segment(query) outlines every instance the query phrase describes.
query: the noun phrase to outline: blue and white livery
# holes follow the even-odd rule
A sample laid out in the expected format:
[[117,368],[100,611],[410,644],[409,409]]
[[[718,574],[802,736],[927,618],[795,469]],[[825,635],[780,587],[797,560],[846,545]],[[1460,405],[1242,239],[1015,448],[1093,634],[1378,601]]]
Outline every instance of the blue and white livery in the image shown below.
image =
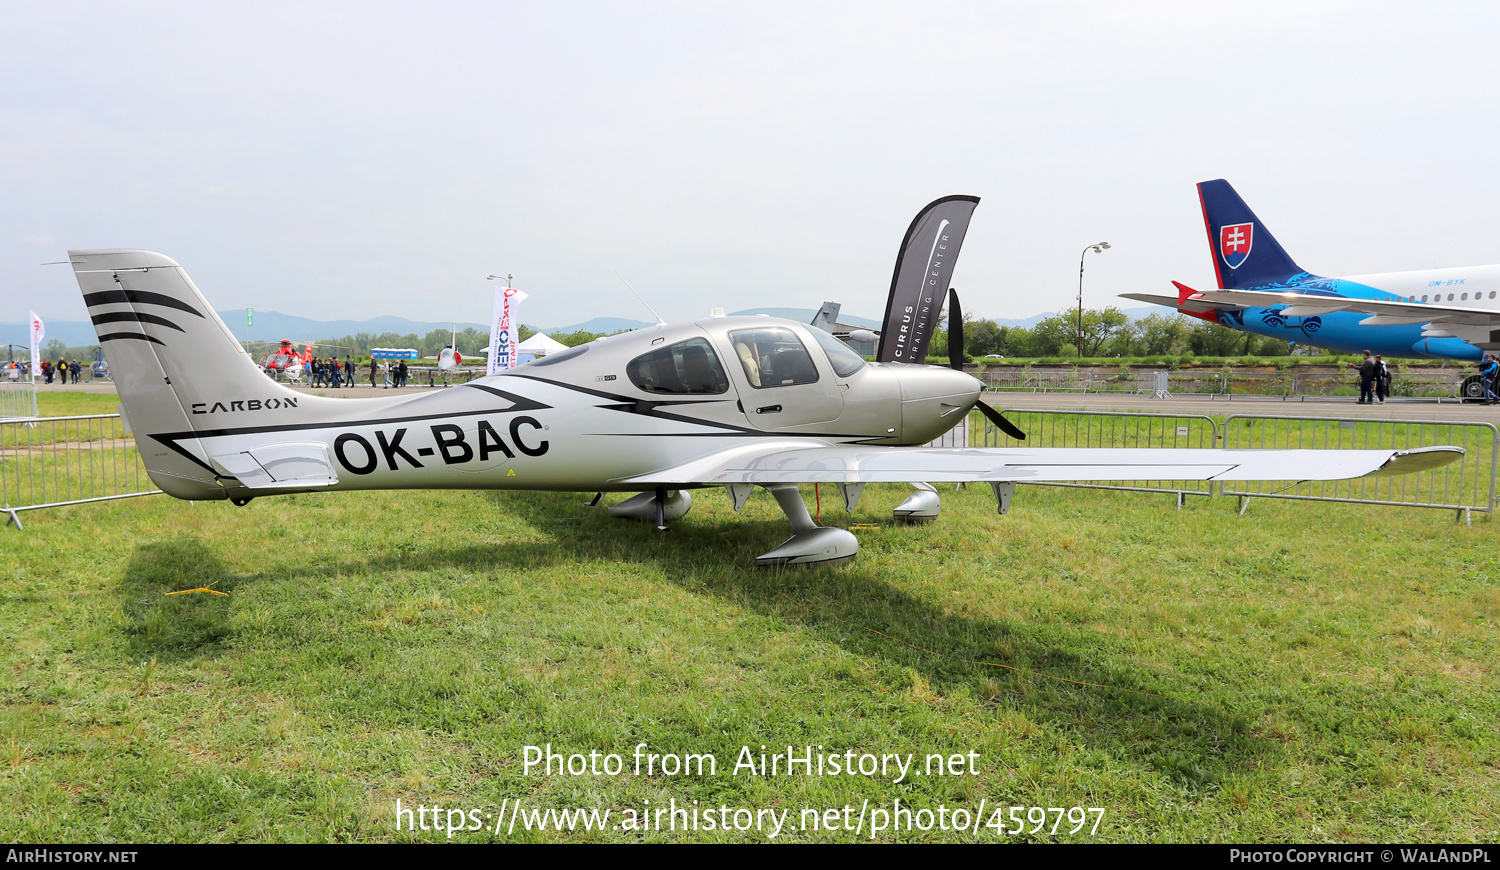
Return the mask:
[[1392,358],[1443,358],[1478,362],[1486,351],[1500,350],[1500,265],[1439,269],[1330,278],[1314,275],[1296,264],[1226,180],[1200,182],[1199,195],[1220,289],[1199,292],[1175,281],[1177,298],[1147,294],[1121,294],[1127,298],[1170,306],[1183,313],[1241,331],[1324,347],[1344,354],[1367,350]]

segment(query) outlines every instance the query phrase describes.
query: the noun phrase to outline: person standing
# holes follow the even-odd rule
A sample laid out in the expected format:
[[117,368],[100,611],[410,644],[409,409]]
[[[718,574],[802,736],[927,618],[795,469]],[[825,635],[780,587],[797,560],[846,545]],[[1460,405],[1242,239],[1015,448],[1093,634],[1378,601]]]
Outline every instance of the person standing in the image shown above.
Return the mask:
[[41,372],[43,376],[45,384],[51,384],[53,377],[53,368],[50,361],[44,359],[41,365]]
[[346,355],[343,366],[344,367],[345,381],[347,387],[352,387],[355,380],[355,368],[350,356],[346,352]]
[[376,386],[376,377],[378,368],[378,364],[376,360],[372,355],[370,362],[369,375],[371,388],[374,389]]
[[1488,404],[1495,405],[1500,398],[1500,389],[1497,389],[1497,384],[1500,384],[1500,361],[1495,354],[1486,354],[1481,366],[1481,382],[1485,391],[1485,399]]
[[1373,385],[1375,373],[1375,363],[1369,350],[1364,350],[1362,362],[1356,363],[1351,362],[1347,366],[1358,370],[1361,383],[1361,396],[1357,404],[1370,404],[1374,402]]
[[1388,395],[1391,381],[1391,373],[1380,355],[1374,355],[1375,367],[1375,396],[1382,405]]
[[66,386],[68,373],[68,364],[65,357],[59,359],[57,366],[61,384]]

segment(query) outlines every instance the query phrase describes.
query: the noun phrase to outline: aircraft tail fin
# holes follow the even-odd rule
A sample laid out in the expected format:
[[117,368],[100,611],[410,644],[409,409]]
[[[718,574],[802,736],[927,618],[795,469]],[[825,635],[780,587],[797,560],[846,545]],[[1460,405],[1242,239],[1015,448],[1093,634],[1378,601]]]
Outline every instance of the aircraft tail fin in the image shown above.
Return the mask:
[[269,379],[251,359],[179,265],[161,254],[137,250],[70,250],[69,258],[118,389],[125,419],[153,481],[165,491],[183,498],[214,498],[223,476],[192,434],[213,430],[271,431],[288,424],[327,415],[340,400],[300,394]]
[[813,319],[811,325],[828,333],[833,334],[841,307],[840,303],[824,301]]
[[1219,287],[1223,289],[1249,288],[1283,283],[1306,272],[1294,262],[1248,206],[1227,181],[1219,179],[1198,183],[1199,195]]

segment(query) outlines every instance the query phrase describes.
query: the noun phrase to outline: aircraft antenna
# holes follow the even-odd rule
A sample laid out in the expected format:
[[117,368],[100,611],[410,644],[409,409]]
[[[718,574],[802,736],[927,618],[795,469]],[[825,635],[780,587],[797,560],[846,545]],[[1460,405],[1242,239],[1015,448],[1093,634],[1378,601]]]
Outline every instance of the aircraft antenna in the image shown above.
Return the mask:
[[617,271],[615,271],[616,276],[620,279],[653,315],[656,319],[657,323],[665,326],[665,322],[627,280]]

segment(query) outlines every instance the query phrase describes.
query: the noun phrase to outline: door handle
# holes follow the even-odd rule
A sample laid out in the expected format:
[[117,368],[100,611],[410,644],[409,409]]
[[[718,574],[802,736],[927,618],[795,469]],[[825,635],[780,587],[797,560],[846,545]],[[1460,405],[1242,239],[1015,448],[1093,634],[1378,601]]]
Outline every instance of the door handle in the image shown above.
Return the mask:
[[776,405],[766,406],[758,408],[757,407],[756,414],[777,413],[782,412],[782,405],[778,404]]

